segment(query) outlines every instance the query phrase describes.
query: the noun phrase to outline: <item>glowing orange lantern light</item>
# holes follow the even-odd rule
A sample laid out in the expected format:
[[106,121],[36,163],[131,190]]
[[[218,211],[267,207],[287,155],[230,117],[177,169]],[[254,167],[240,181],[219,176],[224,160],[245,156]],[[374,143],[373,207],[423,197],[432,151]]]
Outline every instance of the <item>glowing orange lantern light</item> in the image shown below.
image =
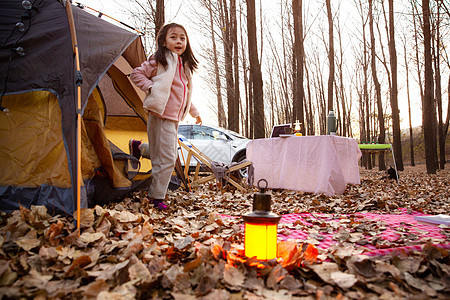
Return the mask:
[[[271,196],[264,193],[264,188],[261,188],[261,193],[256,193],[253,202],[253,211],[244,215],[243,215],[245,230],[245,238],[244,242],[245,254],[248,257],[255,257],[259,260],[266,260],[275,259],[277,254],[277,225],[281,217],[276,214],[271,212]],[[261,181],[265,181],[267,186],[267,182],[265,179],[261,179],[258,183],[258,187]]]

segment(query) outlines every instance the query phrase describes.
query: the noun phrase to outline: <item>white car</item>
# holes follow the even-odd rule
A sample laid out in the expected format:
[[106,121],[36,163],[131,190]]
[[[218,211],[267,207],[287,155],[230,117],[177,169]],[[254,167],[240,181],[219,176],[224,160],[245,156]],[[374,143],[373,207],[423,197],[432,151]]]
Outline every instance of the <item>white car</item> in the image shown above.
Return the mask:
[[[189,142],[195,146],[213,161],[229,164],[233,162],[239,162],[246,159],[246,145],[250,140],[242,136],[235,132],[222,128],[202,125],[180,124],[178,130],[178,134],[184,136]],[[183,155],[180,154],[180,160],[182,165],[185,166],[183,159],[187,158],[187,152],[183,149]],[[197,166],[197,161],[192,157],[190,164],[191,168]],[[246,170],[240,174],[245,176]]]

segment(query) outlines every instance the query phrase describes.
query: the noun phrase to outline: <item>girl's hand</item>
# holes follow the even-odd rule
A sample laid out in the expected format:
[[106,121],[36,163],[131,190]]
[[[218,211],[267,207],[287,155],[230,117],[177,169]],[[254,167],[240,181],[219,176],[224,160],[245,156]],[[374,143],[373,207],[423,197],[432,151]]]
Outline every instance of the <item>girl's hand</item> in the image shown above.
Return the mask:
[[201,116],[197,116],[196,119],[196,124],[202,125],[202,121]]

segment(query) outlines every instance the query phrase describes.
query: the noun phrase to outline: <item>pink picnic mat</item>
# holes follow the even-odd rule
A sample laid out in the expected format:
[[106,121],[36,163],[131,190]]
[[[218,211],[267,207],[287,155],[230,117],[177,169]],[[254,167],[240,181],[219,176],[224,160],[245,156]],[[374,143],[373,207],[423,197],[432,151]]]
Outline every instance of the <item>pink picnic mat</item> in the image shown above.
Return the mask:
[[[360,246],[365,248],[362,254],[369,255],[384,255],[396,250],[402,250],[406,251],[419,250],[428,242],[443,248],[450,249],[450,238],[448,234],[444,235],[444,230],[450,230],[440,228],[436,225],[419,222],[414,219],[415,216],[424,216],[425,214],[417,212],[413,212],[408,214],[406,209],[402,209],[400,214],[375,214],[371,213],[337,214],[309,213],[291,214],[283,215],[280,221],[279,239],[284,240],[293,239],[306,240],[319,236],[319,242],[316,247],[326,249],[332,245],[338,243],[338,238],[333,239],[333,236],[337,234],[342,230],[349,232],[363,232],[364,239],[369,240],[374,238],[367,229],[374,225],[374,231],[380,242],[375,245],[369,243]],[[319,229],[315,235],[311,237],[309,229],[314,227]],[[319,228],[328,229],[333,228],[332,224],[335,224],[333,232],[327,231],[323,231]],[[358,224],[360,228],[366,228],[366,230],[358,230]]]

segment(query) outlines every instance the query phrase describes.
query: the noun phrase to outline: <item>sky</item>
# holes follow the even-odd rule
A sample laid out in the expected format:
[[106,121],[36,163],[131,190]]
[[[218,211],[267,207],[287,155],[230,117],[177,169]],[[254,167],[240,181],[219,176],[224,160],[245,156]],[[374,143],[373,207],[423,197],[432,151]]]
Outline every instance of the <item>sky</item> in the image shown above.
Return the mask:
[[[211,125],[217,125],[217,117],[212,108],[213,104],[216,100],[216,96],[207,88],[201,77],[206,75],[201,63],[201,58],[196,52],[200,51],[201,47],[201,42],[203,37],[196,34],[195,26],[187,15],[187,5],[190,5],[190,1],[184,0],[168,0],[166,4],[165,12],[166,22],[176,22],[182,24],[186,29],[190,38],[191,45],[197,58],[200,60],[200,64],[193,82],[194,89],[193,94],[193,101],[199,110],[201,114],[204,124]],[[107,0],[77,0],[80,2],[105,14],[115,18],[127,24],[128,17],[123,13],[125,5],[129,5],[129,1]],[[402,128],[408,128],[408,114],[405,87],[399,87],[399,105],[402,122]],[[417,126],[421,125],[422,121],[420,106],[420,97],[417,97],[417,91],[409,90],[412,96],[413,116],[412,120],[413,126]],[[263,0],[263,13],[270,12],[279,12],[278,2],[271,0]],[[195,119],[188,117],[183,123],[194,123]],[[402,50],[398,41],[397,51]],[[352,0],[341,2],[350,4]],[[398,66],[400,73],[402,67]],[[346,11],[345,6],[341,11]],[[108,18],[102,17],[106,20],[110,21]],[[378,67],[383,68],[380,64]]]

